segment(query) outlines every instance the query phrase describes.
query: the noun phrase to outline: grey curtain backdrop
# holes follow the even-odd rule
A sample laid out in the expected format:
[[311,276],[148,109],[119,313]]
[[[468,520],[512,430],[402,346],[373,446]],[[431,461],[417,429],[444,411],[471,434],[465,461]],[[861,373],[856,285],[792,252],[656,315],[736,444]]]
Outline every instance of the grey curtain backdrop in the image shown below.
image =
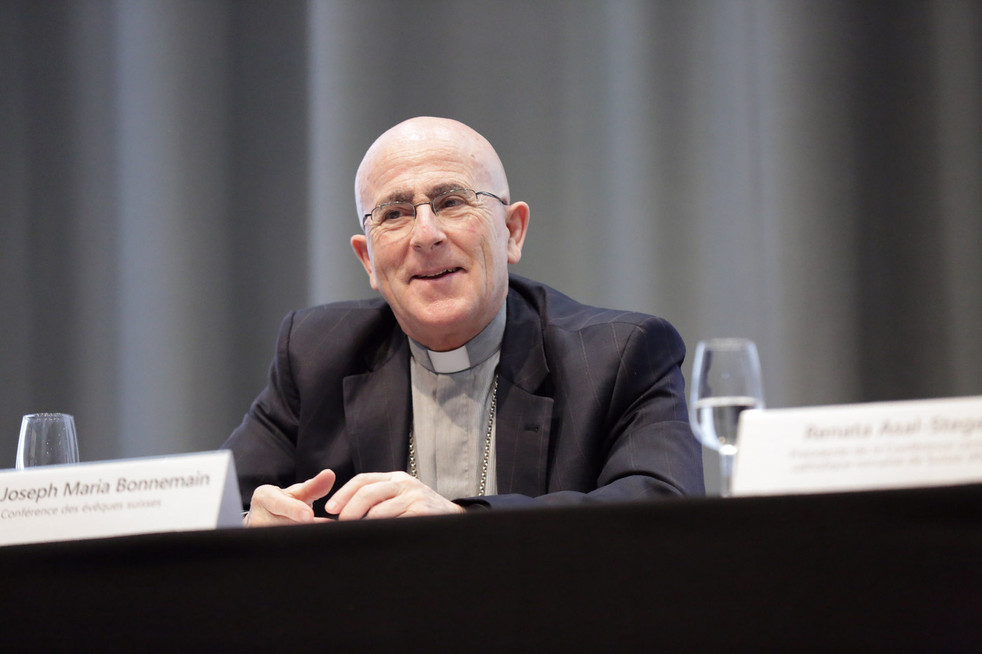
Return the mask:
[[264,382],[279,320],[290,308],[373,293],[347,242],[357,226],[351,185],[361,154],[380,132],[406,117],[423,114],[456,117],[484,133],[497,148],[509,173],[514,197],[532,204],[531,232],[517,272],[547,282],[585,302],[657,313],[676,324],[692,351],[701,338],[733,334],[753,338],[760,347],[768,402],[771,407],[982,394],[982,3],[974,1],[745,0],[641,1],[344,0],[319,2],[224,0],[0,1],[0,467],[13,466],[20,415],[38,410],[75,414],[83,460],[206,450],[222,444]]

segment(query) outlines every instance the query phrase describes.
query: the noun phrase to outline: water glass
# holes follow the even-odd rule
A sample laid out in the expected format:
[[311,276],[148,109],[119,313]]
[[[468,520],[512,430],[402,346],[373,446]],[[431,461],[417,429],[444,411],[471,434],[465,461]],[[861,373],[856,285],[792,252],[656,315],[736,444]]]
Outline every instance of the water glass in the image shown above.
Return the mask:
[[73,416],[59,413],[37,413],[23,416],[16,459],[16,469],[23,469],[27,467],[57,464],[77,463],[79,459],[76,431]]
[[738,449],[737,432],[740,414],[745,410],[764,408],[764,398],[760,364],[756,346],[751,340],[736,338],[721,338],[699,342],[695,353],[689,403],[690,420],[694,433],[703,445],[719,452],[721,471],[721,496],[730,496],[733,464]]

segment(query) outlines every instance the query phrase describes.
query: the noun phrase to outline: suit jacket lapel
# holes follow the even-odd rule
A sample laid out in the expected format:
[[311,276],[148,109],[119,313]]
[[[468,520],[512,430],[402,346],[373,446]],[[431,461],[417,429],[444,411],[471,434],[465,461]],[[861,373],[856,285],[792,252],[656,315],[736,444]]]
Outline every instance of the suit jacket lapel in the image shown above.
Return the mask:
[[512,290],[508,297],[508,320],[503,340],[498,370],[499,377],[498,410],[496,421],[496,449],[498,494],[516,493],[535,496],[547,492],[547,474],[550,431],[553,403],[548,384],[549,372],[545,357],[541,327],[538,315],[518,293]]
[[343,382],[346,425],[350,435],[355,472],[405,470],[408,462],[408,437],[411,421],[411,404],[408,341],[396,326],[389,340],[375,353],[368,372],[346,377]]

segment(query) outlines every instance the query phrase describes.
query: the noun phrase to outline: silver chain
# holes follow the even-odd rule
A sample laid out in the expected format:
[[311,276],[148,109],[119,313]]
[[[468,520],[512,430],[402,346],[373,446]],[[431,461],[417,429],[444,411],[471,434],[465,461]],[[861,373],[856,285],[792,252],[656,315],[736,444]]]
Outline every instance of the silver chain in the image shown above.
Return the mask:
[[[496,375],[494,380],[485,441],[481,471],[481,477],[479,491],[479,496],[486,496],[487,481],[490,459],[491,444],[496,413],[496,407],[498,384],[498,376]],[[414,431],[411,430],[409,436],[409,463],[410,473],[415,479],[419,479],[416,461],[416,452]]]

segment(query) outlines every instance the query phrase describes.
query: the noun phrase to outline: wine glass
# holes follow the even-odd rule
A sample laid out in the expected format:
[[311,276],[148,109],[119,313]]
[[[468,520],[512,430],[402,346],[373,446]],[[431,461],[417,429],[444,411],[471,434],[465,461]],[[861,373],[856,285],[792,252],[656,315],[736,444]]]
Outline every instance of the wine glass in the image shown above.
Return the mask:
[[16,469],[23,469],[27,467],[71,463],[77,463],[79,459],[76,431],[73,416],[59,413],[37,413],[23,416],[16,459]]
[[737,430],[739,416],[745,409],[764,408],[764,400],[760,366],[757,349],[753,341],[737,338],[719,338],[699,342],[695,353],[689,405],[690,421],[695,435],[707,447],[719,452],[721,471],[721,497],[728,497],[731,493],[733,462],[738,449]]

